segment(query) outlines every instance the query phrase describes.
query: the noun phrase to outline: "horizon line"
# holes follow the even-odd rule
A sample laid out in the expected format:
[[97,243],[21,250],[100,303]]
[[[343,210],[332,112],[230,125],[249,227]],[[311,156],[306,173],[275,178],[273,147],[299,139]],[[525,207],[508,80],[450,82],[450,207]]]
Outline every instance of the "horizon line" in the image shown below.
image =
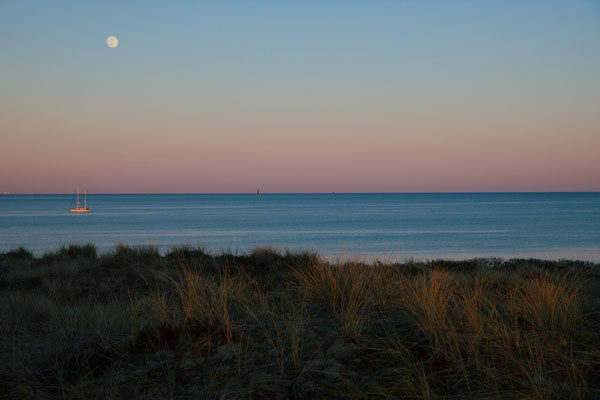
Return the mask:
[[[554,193],[558,194],[563,193],[600,193],[600,190],[585,190],[581,191],[438,191],[429,191],[419,192],[415,191],[395,192],[347,192],[343,191],[321,192],[261,192],[260,195],[265,195],[269,194],[274,195],[291,194],[289,195],[308,194],[504,194],[515,194]],[[93,192],[87,191],[87,194],[110,195],[252,195],[256,196],[255,192]],[[59,193],[51,192],[36,192],[24,193],[2,192],[2,195],[70,195],[76,192],[70,192]]]

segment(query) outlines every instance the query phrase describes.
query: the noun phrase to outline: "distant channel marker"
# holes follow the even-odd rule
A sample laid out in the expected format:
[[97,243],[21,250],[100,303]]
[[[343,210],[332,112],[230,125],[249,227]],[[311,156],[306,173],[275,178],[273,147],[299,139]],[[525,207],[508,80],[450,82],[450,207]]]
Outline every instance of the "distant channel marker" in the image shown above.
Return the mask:
[[115,48],[117,47],[119,42],[117,38],[114,36],[110,36],[106,39],[106,43],[109,48]]

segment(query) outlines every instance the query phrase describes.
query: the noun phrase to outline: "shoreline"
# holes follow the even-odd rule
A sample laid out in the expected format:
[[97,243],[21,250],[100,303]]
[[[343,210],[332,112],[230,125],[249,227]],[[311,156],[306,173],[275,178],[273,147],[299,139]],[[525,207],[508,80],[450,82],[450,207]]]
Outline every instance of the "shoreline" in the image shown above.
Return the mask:
[[[424,263],[439,261],[466,262],[476,261],[483,263],[488,261],[494,264],[526,260],[540,262],[570,262],[596,264],[600,266],[600,259],[596,259],[592,256],[585,258],[561,257],[540,257],[533,255],[502,256],[467,253],[429,256],[425,255],[405,256],[393,253],[375,254],[357,251],[351,252],[341,252],[330,254],[311,249],[293,249],[270,245],[257,245],[245,250],[241,249],[224,248],[216,251],[201,245],[183,244],[168,245],[146,244],[132,244],[125,242],[118,242],[114,245],[98,247],[95,243],[89,242],[75,243],[57,245],[53,249],[41,250],[31,250],[27,245],[19,245],[5,249],[0,249],[0,255],[24,251],[31,254],[35,258],[42,258],[47,255],[60,252],[73,246],[92,246],[100,256],[113,253],[116,248],[124,246],[130,248],[155,250],[163,257],[179,249],[200,249],[205,253],[212,256],[227,255],[236,256],[249,254],[258,249],[268,249],[280,254],[291,254],[308,253],[316,255],[323,259],[333,263],[343,263],[349,261],[359,261],[366,264],[401,264],[413,262]],[[549,253],[547,252],[540,252],[536,254]]]

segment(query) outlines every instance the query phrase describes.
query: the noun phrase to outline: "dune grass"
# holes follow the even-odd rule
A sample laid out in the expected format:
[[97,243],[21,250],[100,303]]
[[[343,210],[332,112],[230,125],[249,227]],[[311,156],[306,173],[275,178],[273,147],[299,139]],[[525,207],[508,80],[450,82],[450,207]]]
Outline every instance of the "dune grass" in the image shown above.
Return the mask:
[[0,255],[0,398],[65,399],[238,398],[259,399],[354,399],[521,398],[542,399],[565,398],[583,399],[600,397],[600,285],[600,265],[573,261],[479,259],[460,261],[445,260],[393,262],[350,260],[328,261],[310,252],[281,252],[272,248],[258,248],[244,254],[211,254],[202,248],[178,247],[163,255],[154,247],[118,246],[113,250],[99,255],[93,245],[70,245],[38,257],[22,247]]

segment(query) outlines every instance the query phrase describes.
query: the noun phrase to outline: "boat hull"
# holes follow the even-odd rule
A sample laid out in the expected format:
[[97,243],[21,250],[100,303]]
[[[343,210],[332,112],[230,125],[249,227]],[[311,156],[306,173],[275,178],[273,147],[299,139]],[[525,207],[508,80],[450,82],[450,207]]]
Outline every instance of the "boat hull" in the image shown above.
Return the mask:
[[73,212],[81,213],[82,212],[89,212],[91,211],[90,208],[71,208],[70,211]]

